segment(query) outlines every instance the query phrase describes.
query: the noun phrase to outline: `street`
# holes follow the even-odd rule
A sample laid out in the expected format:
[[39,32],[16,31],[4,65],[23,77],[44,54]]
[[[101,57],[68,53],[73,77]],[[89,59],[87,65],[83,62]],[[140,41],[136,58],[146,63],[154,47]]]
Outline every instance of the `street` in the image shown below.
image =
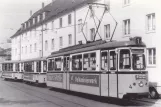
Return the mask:
[[60,92],[52,90],[51,90],[48,88],[39,87],[31,85],[25,84],[21,82],[6,81],[2,79],[0,79],[0,107],[123,107],[121,106],[134,107],[134,106],[141,107],[159,107],[161,106],[161,102],[159,99],[158,101],[154,100],[148,100],[141,102],[139,100],[134,102],[128,102],[126,105],[118,103],[117,100],[111,101],[113,102],[103,101],[96,101],[96,99],[94,98],[88,98],[81,96],[81,97],[77,95],[64,93],[65,92]]

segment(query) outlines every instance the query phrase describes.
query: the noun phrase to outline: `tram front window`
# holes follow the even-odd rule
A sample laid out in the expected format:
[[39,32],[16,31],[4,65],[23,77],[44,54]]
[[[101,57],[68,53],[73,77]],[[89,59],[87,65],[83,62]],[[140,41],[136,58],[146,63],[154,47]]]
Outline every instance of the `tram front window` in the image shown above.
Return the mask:
[[134,54],[132,55],[133,57],[133,69],[136,70],[145,70],[145,55],[143,54]]
[[119,65],[120,69],[131,69],[131,61],[130,54],[130,50],[126,49],[122,49],[124,50],[120,50],[120,59],[119,63],[121,63]]

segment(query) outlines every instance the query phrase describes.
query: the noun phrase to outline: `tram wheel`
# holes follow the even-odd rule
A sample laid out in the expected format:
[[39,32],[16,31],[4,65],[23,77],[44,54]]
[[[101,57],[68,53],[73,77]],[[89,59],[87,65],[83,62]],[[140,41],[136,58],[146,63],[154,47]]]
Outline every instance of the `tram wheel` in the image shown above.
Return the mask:
[[150,88],[149,92],[150,91],[149,95],[150,93],[150,98],[153,99],[157,99],[158,98],[158,94],[155,88]]

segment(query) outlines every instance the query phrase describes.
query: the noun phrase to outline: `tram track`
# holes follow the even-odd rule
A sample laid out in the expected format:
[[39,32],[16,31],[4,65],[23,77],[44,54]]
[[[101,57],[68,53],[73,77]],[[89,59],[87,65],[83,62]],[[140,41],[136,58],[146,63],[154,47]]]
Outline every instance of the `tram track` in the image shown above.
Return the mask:
[[[46,90],[46,89],[45,87],[42,93],[42,88],[34,87],[33,87],[30,85],[23,84],[19,83],[12,82],[12,84],[11,84],[4,82],[3,83],[5,84],[16,89],[29,95],[31,95],[35,97],[39,98],[43,100],[51,103],[60,107],[67,107],[67,106],[63,104],[63,105],[60,104],[55,101],[51,100],[47,100],[46,98],[38,96],[35,92],[40,93],[44,96],[49,96],[65,102],[71,103],[75,105],[74,107],[76,106],[83,107],[90,107],[85,105],[79,103],[75,101],[74,103],[73,99],[71,102],[70,98],[66,97],[68,96],[61,98],[63,97],[60,97],[56,95],[49,94],[48,92],[50,92],[50,90]],[[139,99],[125,100],[122,99],[122,101],[129,103],[130,101],[130,103],[132,102],[134,104],[138,105],[142,104],[140,105],[145,105],[149,106],[150,105],[155,105],[153,104],[157,105],[161,105],[161,104],[156,102],[144,100],[143,99]],[[32,94],[24,90],[29,90],[35,93],[36,94]],[[126,105],[125,103],[125,106],[129,106],[129,104]],[[28,87],[28,86],[32,87],[32,89]],[[40,88],[41,90],[41,91],[39,90]],[[60,94],[62,94],[61,92]]]
[[[64,103],[68,103],[66,102],[74,104],[75,106],[84,107],[89,107],[84,105],[83,105],[79,103],[74,102],[69,100],[64,99],[57,96],[56,96],[42,92],[40,92],[40,91],[25,87],[23,87],[19,85],[19,86],[18,88],[14,82],[12,82],[12,84],[5,83],[3,82],[5,85],[9,86],[18,90],[22,92],[32,96],[35,97],[36,97],[43,100],[47,102],[49,102],[57,106],[62,107],[68,107],[66,106],[71,104],[64,105],[66,104]],[[35,93],[36,94],[32,94],[28,92],[23,90],[23,89],[32,91],[33,92],[38,92],[42,94],[43,94],[44,97],[46,96],[44,95],[50,96],[57,99],[58,100],[63,100],[64,104],[56,103],[61,101],[57,101],[57,102],[52,100],[48,100],[48,99],[41,97]]]
[[144,104],[152,104],[161,105],[161,103],[157,103],[157,102],[150,101],[143,99],[133,99],[135,100],[131,100],[129,101],[136,102]]

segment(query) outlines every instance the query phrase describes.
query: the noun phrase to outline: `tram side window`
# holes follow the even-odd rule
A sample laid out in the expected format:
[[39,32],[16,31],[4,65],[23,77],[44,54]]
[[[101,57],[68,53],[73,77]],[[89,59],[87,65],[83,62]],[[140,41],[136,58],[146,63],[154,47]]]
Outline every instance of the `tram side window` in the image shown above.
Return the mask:
[[63,62],[64,60],[63,64],[63,68],[65,71],[69,70],[69,57],[64,57],[64,58]]
[[83,70],[96,70],[96,53],[90,53],[88,54],[84,54],[84,58],[83,63],[84,61]]
[[16,64],[16,71],[19,71],[19,64],[20,63]]
[[32,65],[32,70],[30,71],[34,72],[34,62],[30,63],[32,64],[31,67]]
[[7,70],[12,71],[13,71],[13,64],[11,62],[9,65],[9,69]]
[[54,68],[55,62],[54,64],[54,59],[49,59],[48,62],[48,70],[50,71],[54,70]]
[[43,61],[43,72],[46,72],[47,70],[47,61]]
[[72,70],[82,70],[82,55],[74,55],[76,56],[72,56]]
[[41,61],[37,61],[36,64],[36,66],[37,72],[41,72]]
[[102,52],[101,55],[101,70],[108,70],[108,53],[106,52]]
[[61,71],[61,67],[62,63],[61,58],[55,58],[55,70],[57,71]]
[[21,70],[23,73],[24,69],[24,65],[25,64],[21,63]]
[[115,51],[111,51],[110,54],[110,70],[116,70],[117,64],[116,59],[116,55]]
[[120,62],[119,67],[121,69],[130,69],[131,67],[131,63],[130,54],[130,50],[126,49],[122,49],[124,50],[120,50],[120,59],[119,64]]

